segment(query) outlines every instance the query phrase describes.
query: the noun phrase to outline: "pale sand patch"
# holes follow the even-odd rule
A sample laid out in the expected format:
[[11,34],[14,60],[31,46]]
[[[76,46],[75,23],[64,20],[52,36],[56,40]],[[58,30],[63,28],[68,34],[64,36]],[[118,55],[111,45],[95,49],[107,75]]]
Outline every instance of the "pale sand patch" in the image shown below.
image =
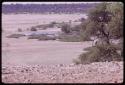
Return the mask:
[[91,43],[93,42],[68,42],[52,41],[44,41],[32,40],[27,40],[27,39],[22,37],[22,38],[17,39],[9,38],[2,38],[2,44],[3,42],[2,51],[2,64],[8,63],[17,64],[69,64],[73,63],[73,58],[75,58],[79,56],[83,51],[84,48],[91,46]]

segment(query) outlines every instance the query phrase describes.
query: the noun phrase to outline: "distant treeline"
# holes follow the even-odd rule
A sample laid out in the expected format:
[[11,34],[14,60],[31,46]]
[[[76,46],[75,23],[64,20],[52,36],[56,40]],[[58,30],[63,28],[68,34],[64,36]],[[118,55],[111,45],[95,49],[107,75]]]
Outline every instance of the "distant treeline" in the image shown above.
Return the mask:
[[94,3],[92,4],[86,4],[80,3],[82,4],[3,4],[2,7],[2,13],[83,13],[87,12],[87,10],[92,8],[96,5],[98,5]]

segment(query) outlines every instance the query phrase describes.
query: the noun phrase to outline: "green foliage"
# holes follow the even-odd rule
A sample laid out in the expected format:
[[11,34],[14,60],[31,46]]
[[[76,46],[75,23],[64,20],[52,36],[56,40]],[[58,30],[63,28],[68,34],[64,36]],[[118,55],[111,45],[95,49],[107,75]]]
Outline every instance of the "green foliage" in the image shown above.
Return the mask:
[[63,34],[65,35],[60,35],[59,40],[65,42],[78,42],[82,41],[81,37],[78,35],[67,35]]
[[91,36],[86,32],[84,32],[80,34],[81,40],[84,41],[90,41],[91,40],[89,36]]
[[94,62],[98,62],[113,61],[118,61],[123,60],[123,56],[119,55],[117,52],[117,50],[114,46],[110,45],[99,45],[101,46],[97,46],[86,48],[87,52],[80,55],[78,59],[74,60],[73,62],[77,64],[88,64]]
[[102,3],[98,5],[94,8],[96,9],[93,9],[90,11],[89,16],[90,20],[97,22],[102,22],[102,21],[106,23],[109,22],[111,17],[108,16],[112,14],[108,11],[107,12],[107,8],[108,4],[106,3]]
[[[101,4],[94,8],[95,9],[90,10],[89,14],[87,15],[89,16],[87,20],[84,21],[81,25],[81,33],[85,33],[88,32],[86,33],[90,36],[88,37],[95,35],[97,36],[98,35],[108,36],[110,38],[119,38],[123,36],[123,4],[121,3],[114,3],[110,4],[106,3],[101,3]],[[102,23],[103,21],[103,25],[104,25],[102,29]]]
[[85,64],[95,62],[113,61],[116,61],[123,60],[123,42],[121,42],[118,44],[117,45],[109,42],[111,38],[115,39],[114,38],[120,39],[118,38],[123,38],[123,4],[121,3],[102,3],[96,7],[89,12],[89,16],[87,20],[82,23],[81,26],[80,34],[83,39],[86,38],[84,39],[88,38],[87,39],[94,35],[95,37],[96,35],[99,39],[99,42],[103,42],[105,41],[110,43],[101,43],[93,47],[90,47],[85,49],[87,52],[80,55],[78,59],[77,59],[73,61],[77,64]]
[[[123,6],[124,4],[121,2],[115,2],[113,3],[112,3],[108,5],[106,10],[110,11],[113,15],[120,15],[123,17]],[[121,14],[122,14],[122,15],[121,15]]]
[[101,24],[90,20],[89,18],[88,20],[81,24],[80,34],[82,39],[85,41],[88,40],[90,40],[90,37],[93,36],[98,35],[98,31],[101,27]]
[[111,21],[112,22],[109,22],[108,26],[110,29],[109,28],[110,36],[114,38],[119,38],[123,36],[123,4],[121,3],[114,3],[110,5],[109,5],[107,9],[109,11],[113,14]]

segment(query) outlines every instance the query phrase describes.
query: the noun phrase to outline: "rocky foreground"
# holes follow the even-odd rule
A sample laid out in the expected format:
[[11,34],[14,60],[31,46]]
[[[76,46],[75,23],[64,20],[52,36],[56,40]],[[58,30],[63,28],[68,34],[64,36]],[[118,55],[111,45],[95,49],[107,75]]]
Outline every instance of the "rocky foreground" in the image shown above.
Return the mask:
[[94,63],[83,65],[76,65],[70,64],[72,65],[62,65],[64,64],[56,65],[36,65],[28,66],[24,65],[22,66],[6,65],[2,66],[2,82],[5,83],[122,83],[123,81],[123,62],[96,62],[98,63]]

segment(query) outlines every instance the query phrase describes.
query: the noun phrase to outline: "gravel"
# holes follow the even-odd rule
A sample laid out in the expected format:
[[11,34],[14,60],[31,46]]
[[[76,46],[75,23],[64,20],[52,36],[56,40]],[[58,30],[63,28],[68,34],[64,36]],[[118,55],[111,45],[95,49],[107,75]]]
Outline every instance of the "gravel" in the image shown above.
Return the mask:
[[113,61],[111,62],[97,62],[89,64],[83,65],[82,64],[78,65],[71,64],[69,65],[62,64],[56,65],[17,65],[19,66],[13,65],[6,65],[2,66],[2,82],[5,83],[122,83],[123,81],[123,62],[119,62]]

